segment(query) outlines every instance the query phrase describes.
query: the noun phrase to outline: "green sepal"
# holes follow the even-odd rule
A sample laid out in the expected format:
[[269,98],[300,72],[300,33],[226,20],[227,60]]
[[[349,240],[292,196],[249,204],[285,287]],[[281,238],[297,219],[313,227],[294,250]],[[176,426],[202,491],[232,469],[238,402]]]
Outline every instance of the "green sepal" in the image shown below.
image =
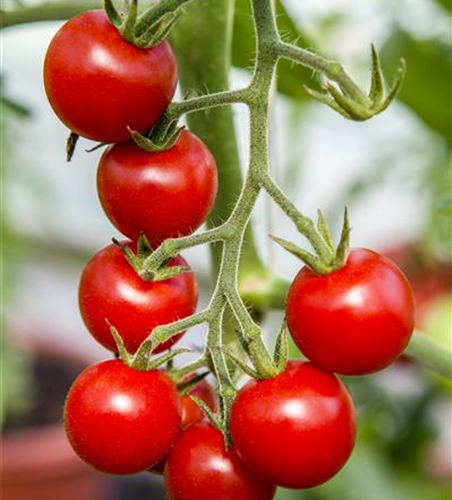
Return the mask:
[[347,207],[345,207],[344,212],[344,217],[342,231],[340,240],[336,252],[335,262],[336,261],[335,269],[342,267],[346,264],[347,259],[350,252],[350,232],[351,232]]
[[154,153],[167,150],[174,146],[185,127],[184,126],[178,127],[176,122],[171,122],[165,134],[157,136],[152,130],[148,136],[142,134],[134,130],[130,129],[129,130],[131,137],[138,147],[148,152]]
[[279,375],[285,370],[289,357],[288,331],[286,322],[284,322],[276,340],[274,355],[274,361]]
[[[172,360],[176,357],[182,354],[191,353],[193,350],[186,348],[180,348],[169,352],[163,355],[156,358],[152,358],[148,361],[146,369],[148,371],[155,370],[164,364]],[[132,366],[133,368],[133,361]]]
[[135,36],[135,28],[137,20],[138,12],[138,0],[129,0],[126,4],[128,8],[127,13],[125,19],[118,28],[118,30],[121,35],[123,39],[137,46]]
[[158,44],[169,35],[170,32],[182,14],[182,11],[176,11],[174,12],[169,12],[162,16],[159,21],[148,28],[142,35],[135,39],[135,46],[142,48],[148,48]]
[[358,121],[364,121],[370,118],[369,113],[361,104],[354,101],[350,98],[345,96],[334,84],[327,84],[327,89],[334,99],[339,107],[349,114],[353,120]]
[[112,241],[115,245],[119,247],[127,261],[135,271],[135,272],[139,273],[140,269],[140,260],[133,252],[128,245],[126,245],[115,238],[112,238]]
[[118,331],[106,318],[105,320],[115,341],[118,350],[119,356],[126,365],[131,366],[132,360],[132,356],[127,350],[123,341],[123,340]]
[[140,277],[145,281],[149,281],[156,282],[165,281],[180,275],[193,272],[192,269],[187,266],[174,266],[170,267],[164,267],[156,271],[144,270],[139,273]]
[[205,402],[199,398],[195,396],[190,396],[190,399],[196,403],[201,409],[204,413],[207,418],[214,427],[223,433],[224,433],[224,428],[219,417],[215,414]]
[[200,374],[199,374],[192,378],[184,382],[184,381],[181,382],[177,384],[177,387],[179,392],[182,396],[187,394],[209,375],[209,372],[205,372]]
[[142,231],[139,236],[137,242],[137,253],[138,257],[140,260],[145,258],[152,253],[153,250],[144,232]]
[[379,111],[380,113],[387,109],[391,103],[397,96],[401,88],[404,81],[406,75],[406,71],[407,67],[405,59],[401,58],[399,64],[398,73],[391,87],[385,100],[380,106]]
[[317,257],[309,252],[302,249],[296,245],[284,239],[269,235],[272,240],[283,248],[287,251],[301,260],[309,267],[315,272],[320,275],[325,275],[331,272],[331,267],[325,264]]
[[384,82],[379,55],[374,44],[371,44],[372,68],[371,86],[369,94],[369,97],[373,103],[377,106],[381,103],[384,97]]
[[325,242],[334,253],[335,249],[334,244],[331,237],[329,229],[324,216],[321,210],[319,208],[318,212],[318,216],[317,227]]
[[233,352],[232,350],[225,346],[223,346],[222,351],[229,360],[240,370],[254,379],[260,379],[259,374],[254,369],[250,367],[237,356]]
[[70,162],[72,158],[76,148],[76,146],[80,136],[71,130],[70,133],[67,139],[66,144],[66,158],[67,162]]
[[320,92],[315,90],[311,88],[306,85],[302,85],[306,93],[318,101],[328,106],[343,116],[348,119],[352,119],[351,115],[343,109],[325,92]]
[[112,1],[113,0],[104,0],[104,9],[110,22],[118,29],[123,21],[123,20],[121,16],[118,12]]

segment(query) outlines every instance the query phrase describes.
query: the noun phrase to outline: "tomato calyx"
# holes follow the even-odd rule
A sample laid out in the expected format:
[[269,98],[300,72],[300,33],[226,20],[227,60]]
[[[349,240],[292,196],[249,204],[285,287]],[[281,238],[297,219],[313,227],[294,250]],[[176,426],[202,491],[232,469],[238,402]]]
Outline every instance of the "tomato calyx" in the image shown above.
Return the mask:
[[154,126],[148,134],[142,134],[134,130],[130,129],[129,130],[132,139],[138,147],[148,152],[159,152],[167,150],[173,147],[179,138],[181,133],[186,128],[183,126],[178,126],[177,120],[168,120],[164,117],[157,126]]
[[397,74],[387,93],[385,93],[385,83],[382,71],[380,59],[377,50],[372,43],[371,48],[372,68],[371,85],[370,90],[367,96],[360,91],[355,91],[355,96],[350,93],[328,81],[322,87],[321,91],[315,90],[305,85],[304,90],[312,97],[322,103],[327,105],[348,119],[356,121],[365,121],[385,111],[397,95],[403,83],[406,72],[406,61],[401,57]]
[[167,266],[169,260],[165,262],[157,269],[150,269],[146,268],[145,263],[146,259],[152,254],[153,250],[149,242],[144,233],[141,233],[137,242],[137,252],[134,253],[130,246],[123,243],[114,238],[112,239],[113,243],[120,248],[125,258],[142,280],[149,282],[154,282],[165,281],[180,275],[181,274],[192,272],[191,268],[184,266]]
[[330,252],[331,252],[332,258],[326,258],[320,255],[316,255],[299,247],[299,246],[291,242],[273,235],[268,235],[272,240],[287,251],[301,260],[313,271],[319,275],[327,275],[342,268],[346,264],[350,251],[350,234],[351,230],[349,220],[347,207],[344,211],[343,225],[340,240],[336,248],[333,245],[329,230],[322,212],[318,210],[318,219],[316,227],[314,229],[319,235]]
[[[106,320],[111,332],[117,346],[119,357],[125,364],[131,368],[141,371],[149,371],[156,370],[162,366],[172,362],[175,358],[181,354],[191,353],[193,350],[186,348],[179,348],[168,352],[158,357],[153,357],[151,351],[146,351],[140,347],[135,355],[128,352],[121,336],[117,329]],[[149,339],[147,339],[141,344],[143,345],[147,343]]]
[[141,14],[138,11],[138,0],[132,0],[129,2],[124,1],[124,9],[122,13],[118,11],[111,0],[104,0],[104,8],[109,20],[118,30],[123,39],[139,48],[143,49],[152,47],[160,42],[168,36],[171,30],[183,12],[178,8],[164,12],[159,8],[159,4],[154,4]]
[[[273,356],[273,360],[274,376],[280,375],[285,369],[289,360],[288,333],[286,322],[284,321],[276,340],[274,353]],[[230,361],[240,370],[247,375],[256,380],[261,380],[266,379],[259,372],[247,364],[227,346],[222,346],[221,350]],[[245,342],[243,346],[249,357],[250,355],[249,348]],[[272,377],[266,377],[269,378],[274,378]]]

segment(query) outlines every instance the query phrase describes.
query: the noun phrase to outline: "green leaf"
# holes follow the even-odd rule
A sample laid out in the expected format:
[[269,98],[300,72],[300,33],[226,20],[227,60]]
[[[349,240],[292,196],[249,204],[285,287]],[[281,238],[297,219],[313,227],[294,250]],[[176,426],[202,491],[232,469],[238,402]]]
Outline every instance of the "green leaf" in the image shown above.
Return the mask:
[[451,130],[450,111],[452,107],[452,101],[450,89],[452,74],[451,44],[446,45],[434,40],[421,40],[413,38],[409,33],[398,29],[390,38],[384,47],[381,53],[383,64],[387,69],[389,74],[398,66],[400,55],[406,59],[408,69],[405,81],[399,93],[399,99],[416,113],[425,124],[440,133],[450,145],[451,139]]
[[[251,4],[249,0],[236,0],[232,54],[233,65],[239,68],[251,69],[253,64],[255,53],[255,39],[254,28],[251,13]],[[307,96],[303,89],[303,84],[313,84],[313,75],[311,71],[299,65],[295,65],[288,61],[283,60],[279,63],[277,72],[278,76],[277,83],[278,87],[278,91],[289,97],[299,100],[305,100]],[[278,27],[281,34],[285,40],[298,43],[301,47],[313,48],[313,43],[291,17],[280,0],[276,0],[276,7]]]
[[452,12],[452,0],[435,0],[439,3],[450,12]]

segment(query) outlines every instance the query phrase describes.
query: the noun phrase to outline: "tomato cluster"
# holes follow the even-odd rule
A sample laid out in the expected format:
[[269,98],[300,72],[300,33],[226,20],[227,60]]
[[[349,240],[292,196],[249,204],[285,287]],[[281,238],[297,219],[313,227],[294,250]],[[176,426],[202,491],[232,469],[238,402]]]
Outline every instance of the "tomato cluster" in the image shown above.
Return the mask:
[[[394,361],[406,347],[414,327],[414,302],[410,285],[399,269],[388,259],[370,250],[354,249],[342,268],[322,277],[305,266],[296,277],[289,290],[286,309],[287,326],[296,344],[309,361],[289,361],[281,373],[270,379],[249,381],[239,392],[232,405],[228,431],[232,444],[227,445],[221,431],[208,421],[191,396],[201,399],[215,413],[218,402],[211,386],[201,376],[192,387],[190,377],[178,386],[169,373],[157,368],[147,370],[133,365],[128,357],[98,363],[84,370],[73,384],[65,404],[65,427],[75,453],[98,470],[115,474],[129,474],[142,471],[163,472],[170,500],[272,500],[277,486],[292,488],[311,488],[329,480],[345,465],[353,450],[356,431],[355,411],[348,391],[336,374],[361,375],[381,370]],[[109,220],[130,240],[110,245],[99,251],[88,263],[80,280],[79,297],[81,314],[88,330],[100,344],[117,354],[122,351],[110,327],[115,326],[129,355],[135,354],[156,328],[192,315],[197,308],[197,282],[187,263],[180,255],[165,263],[167,269],[183,267],[184,271],[160,282],[137,270],[133,256],[140,261],[166,239],[191,234],[205,221],[217,195],[217,174],[214,158],[204,143],[190,132],[183,131],[172,146],[157,152],[144,151],[130,139],[130,129],[146,134],[156,125],[172,99],[177,81],[177,64],[171,48],[166,40],[142,50],[125,41],[101,10],[83,13],[65,24],[52,41],[45,60],[44,77],[48,98],[57,115],[73,132],[90,139],[111,144],[100,159],[97,181],[99,200]],[[180,334],[159,345],[153,353],[166,350],[180,338]]]

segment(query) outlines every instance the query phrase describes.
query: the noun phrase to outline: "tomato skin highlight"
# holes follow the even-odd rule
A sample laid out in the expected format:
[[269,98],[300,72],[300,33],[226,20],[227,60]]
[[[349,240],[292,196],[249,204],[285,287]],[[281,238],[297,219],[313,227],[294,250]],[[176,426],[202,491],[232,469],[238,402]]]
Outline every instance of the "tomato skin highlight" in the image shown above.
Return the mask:
[[280,486],[297,489],[310,488],[325,482],[338,473],[350,456],[354,446],[356,427],[355,413],[351,398],[342,382],[334,375],[321,370],[311,363],[291,361],[283,373],[272,379],[248,382],[239,392],[232,406],[230,429],[233,443],[239,455],[253,471]]
[[381,370],[396,360],[406,347],[413,333],[415,318],[415,304],[412,289],[406,277],[394,263],[382,255],[367,249],[353,249],[350,254],[346,266],[326,276],[318,276],[306,267],[301,270],[294,280],[288,294],[286,311],[287,325],[294,341],[305,356],[325,370],[348,375],[363,375]]
[[44,64],[44,84],[48,99],[54,111],[63,123],[74,132],[89,139],[101,142],[120,142],[130,139],[130,133],[127,128],[144,132],[157,123],[173,97],[177,83],[177,64],[175,56],[168,42],[164,41],[149,49],[140,49],[122,39],[118,31],[109,21],[104,11],[94,10],[80,14],[64,24],[53,38],[47,51]]
[[66,398],[64,417],[65,428],[71,445],[80,458],[98,470],[113,474],[130,474],[143,471],[162,459],[176,440],[180,432],[181,418],[181,405],[176,386],[167,375],[160,371],[138,371],[128,367],[121,360],[109,360],[91,366],[85,369],[74,382]]
[[170,500],[271,500],[274,496],[276,487],[268,483],[266,478],[260,477],[251,472],[239,458],[233,447],[225,450],[223,435],[208,422],[204,421],[192,425],[182,433],[168,456],[164,477],[167,494]]
[[111,146],[105,151],[100,161],[97,178],[97,186],[100,202],[108,218],[124,235],[133,240],[137,239],[141,231],[144,231],[152,246],[156,248],[164,239],[187,235],[195,231],[206,219],[214,203],[217,191],[217,170],[214,158],[205,144],[193,134],[183,131],[175,145],[166,151],[153,153],[144,151],[131,141]]
[[[79,287],[79,303],[81,314],[87,328],[97,341],[112,352],[117,352],[117,347],[106,320],[117,329],[128,351],[134,353],[155,327],[181,319],[195,313],[198,296],[198,287],[193,273],[187,272],[162,282],[147,282],[141,279],[130,265],[117,245],[111,244],[94,255],[87,265],[82,275]],[[181,334],[158,346],[154,353],[162,352],[176,343]],[[188,266],[187,262],[179,255],[170,262],[170,266]],[[126,243],[134,250],[134,244]]]

